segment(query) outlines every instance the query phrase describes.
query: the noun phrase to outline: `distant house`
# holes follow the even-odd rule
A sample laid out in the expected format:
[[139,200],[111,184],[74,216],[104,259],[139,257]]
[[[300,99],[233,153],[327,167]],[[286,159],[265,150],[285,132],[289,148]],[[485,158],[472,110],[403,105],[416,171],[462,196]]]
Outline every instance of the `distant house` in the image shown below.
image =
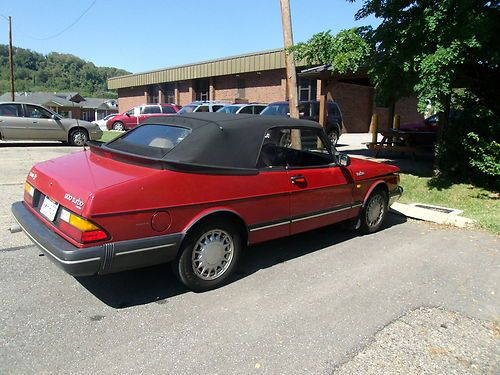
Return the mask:
[[[56,93],[42,92],[23,92],[15,94],[16,101],[38,104],[51,109],[65,117],[72,118],[76,118],[88,121],[92,121],[101,119],[109,114],[118,113],[118,103],[116,99],[94,98],[85,98],[78,93],[60,92]],[[6,93],[0,96],[0,101],[11,101],[11,97],[10,93]]]

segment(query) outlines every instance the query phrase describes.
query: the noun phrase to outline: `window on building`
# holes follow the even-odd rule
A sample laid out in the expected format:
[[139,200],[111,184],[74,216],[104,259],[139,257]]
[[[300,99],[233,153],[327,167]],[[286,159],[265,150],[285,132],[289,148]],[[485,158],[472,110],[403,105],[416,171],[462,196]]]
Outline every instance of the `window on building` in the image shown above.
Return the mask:
[[158,103],[159,99],[159,94],[158,87],[156,86],[150,86],[148,89],[148,97],[147,99],[148,103]]
[[82,112],[82,120],[87,121],[91,121],[90,117],[90,113],[86,111]]
[[237,82],[237,86],[238,94],[237,92],[238,98],[245,98],[245,86],[246,88],[245,80],[243,79],[238,79]]
[[300,101],[304,101],[315,100],[317,99],[317,80],[313,79],[307,79],[301,78],[299,79],[298,88],[298,96]]
[[199,79],[201,80],[196,80],[195,88],[196,92],[196,100],[202,101],[206,101],[209,100],[209,80],[205,79]]
[[170,83],[169,84],[165,84],[163,87],[164,97],[165,95],[165,103],[169,103],[173,104],[176,102],[175,95],[175,88],[174,84]]

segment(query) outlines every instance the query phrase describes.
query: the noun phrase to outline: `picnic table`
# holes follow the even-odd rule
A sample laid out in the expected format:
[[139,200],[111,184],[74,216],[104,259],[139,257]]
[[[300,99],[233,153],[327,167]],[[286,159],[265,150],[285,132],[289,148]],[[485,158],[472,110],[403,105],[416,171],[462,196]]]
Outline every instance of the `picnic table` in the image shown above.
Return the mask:
[[367,144],[367,147],[372,150],[376,150],[375,158],[382,151],[390,151],[395,152],[410,153],[414,161],[416,157],[415,155],[416,151],[432,147],[435,141],[436,134],[434,132],[406,131],[395,129],[390,129],[380,132],[383,138],[380,142],[372,142]]

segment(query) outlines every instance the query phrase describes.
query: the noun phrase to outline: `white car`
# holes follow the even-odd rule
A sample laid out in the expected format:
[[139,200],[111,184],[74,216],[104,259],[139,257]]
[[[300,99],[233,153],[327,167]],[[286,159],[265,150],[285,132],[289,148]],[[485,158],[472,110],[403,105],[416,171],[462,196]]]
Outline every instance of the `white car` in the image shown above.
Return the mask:
[[233,104],[225,106],[216,111],[218,112],[227,113],[240,114],[238,113],[254,114],[258,115],[265,107],[266,109],[267,104],[251,103],[248,103],[244,104]]
[[91,122],[94,124],[98,125],[100,129],[104,131],[108,130],[106,124],[108,120],[116,116],[118,114],[116,113],[114,114],[110,114],[99,120],[93,121]]

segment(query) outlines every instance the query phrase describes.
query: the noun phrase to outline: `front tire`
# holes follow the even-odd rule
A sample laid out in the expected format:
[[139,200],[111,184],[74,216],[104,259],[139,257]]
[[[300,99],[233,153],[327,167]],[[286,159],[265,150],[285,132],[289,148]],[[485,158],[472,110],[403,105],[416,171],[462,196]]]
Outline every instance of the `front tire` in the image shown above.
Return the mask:
[[88,141],[89,140],[89,136],[86,130],[84,129],[78,128],[71,131],[69,137],[69,143],[73,146],[81,146],[85,145]]
[[388,198],[386,192],[383,190],[375,190],[370,196],[366,202],[360,216],[360,230],[366,234],[373,233],[379,230],[383,224],[384,221],[387,214],[388,206]]
[[173,271],[182,283],[195,292],[201,292],[210,290],[221,286],[233,272],[240,256],[242,245],[241,235],[235,225],[229,221],[225,220],[216,220],[212,221],[207,221],[192,229],[188,235],[180,249],[178,258],[172,265]]
[[117,120],[114,124],[113,122],[113,127],[112,125],[113,130],[122,131],[126,130],[125,129],[124,124],[122,122],[118,121]]

